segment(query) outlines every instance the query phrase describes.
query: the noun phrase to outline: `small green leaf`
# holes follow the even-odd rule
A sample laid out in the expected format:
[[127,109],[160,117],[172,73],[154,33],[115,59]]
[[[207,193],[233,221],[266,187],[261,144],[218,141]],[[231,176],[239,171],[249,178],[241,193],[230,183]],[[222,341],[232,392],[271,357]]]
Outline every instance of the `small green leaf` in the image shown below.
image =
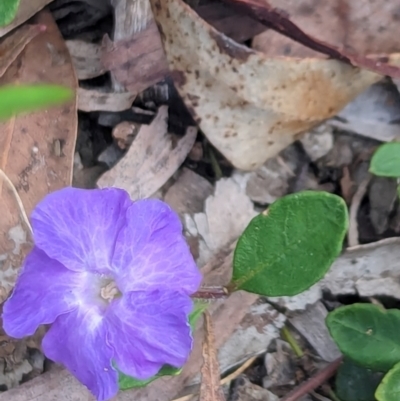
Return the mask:
[[71,99],[74,93],[68,88],[56,85],[32,85],[26,86],[20,85],[22,86],[6,86],[0,88],[0,120],[10,118],[12,115],[36,110],[45,108],[49,106],[56,105],[63,103]]
[[375,397],[374,394],[383,376],[382,373],[373,371],[357,365],[348,360],[346,359],[340,366],[337,373],[335,382],[336,388],[336,393],[341,401],[375,401]]
[[391,177],[395,178],[400,177],[400,142],[394,142],[388,143],[382,145],[377,149],[372,158],[370,166],[370,172],[378,176]]
[[400,401],[400,363],[397,363],[384,377],[381,383],[378,387],[375,396],[378,401]]
[[0,27],[5,26],[11,23],[14,19],[17,13],[19,6],[20,0],[1,0],[0,3]]
[[[139,380],[127,375],[126,375],[119,371],[119,388],[122,390],[127,390],[131,388],[137,388],[144,387],[155,380],[163,376],[173,376],[178,375],[182,372],[182,368],[177,368],[166,365],[161,368],[161,369],[156,375],[146,380]],[[209,304],[203,301],[199,300],[195,300],[193,310],[189,316],[189,323],[193,331],[195,330],[195,326],[198,320],[204,311],[208,308]]]
[[156,375],[151,378],[147,380],[138,380],[132,377],[126,375],[120,372],[119,373],[119,388],[122,390],[127,390],[133,388],[137,388],[144,387],[153,381],[163,376],[172,376],[179,375],[183,369],[179,369],[169,366],[164,366]]
[[228,286],[231,291],[240,289],[266,296],[290,296],[298,294],[307,289],[322,278],[341,251],[344,238],[348,225],[348,216],[346,204],[341,197],[324,192],[305,191],[283,197],[271,205],[267,211],[255,217],[250,223],[238,241],[234,255],[232,283]]
[[343,354],[356,363],[364,367],[377,371],[385,372],[392,368],[400,359],[400,310],[394,309],[386,310],[376,305],[370,304],[355,304],[347,306],[341,307],[330,313],[326,320],[328,328],[334,340]]

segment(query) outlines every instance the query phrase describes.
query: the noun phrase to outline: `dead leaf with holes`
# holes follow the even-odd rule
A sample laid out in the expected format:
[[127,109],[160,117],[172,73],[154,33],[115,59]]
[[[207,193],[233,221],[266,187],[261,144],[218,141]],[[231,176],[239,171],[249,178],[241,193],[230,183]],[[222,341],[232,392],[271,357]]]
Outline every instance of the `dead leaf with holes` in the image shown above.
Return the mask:
[[202,356],[203,354],[203,365],[201,371],[201,375],[200,396],[199,401],[226,401],[220,385],[220,372],[216,349],[215,346],[215,339],[213,327],[210,315],[207,311],[204,314],[204,329],[205,337],[203,343]]
[[217,31],[205,22],[181,0],[151,0],[153,13],[161,34],[164,48],[175,85],[198,124],[213,145],[237,168],[247,170],[255,169],[295,140],[298,134],[333,116],[367,87],[381,79],[380,75],[348,65],[338,61],[312,58],[302,59],[278,58],[270,57],[238,44]]
[[[0,179],[0,264],[0,303],[5,300],[13,287],[23,260],[32,245],[29,228],[21,210],[28,216],[36,204],[48,193],[71,184],[73,153],[76,139],[77,123],[76,102],[72,101],[68,104],[29,114],[18,116],[0,124],[0,167],[11,182],[11,186],[6,178]],[[35,18],[34,23],[46,27],[46,31],[39,34],[30,41],[24,40],[25,48],[17,55],[0,80],[0,86],[19,83],[24,84],[48,83],[62,85],[75,90],[78,85],[67,47],[49,11],[42,11]],[[15,364],[21,363],[21,358],[25,358],[25,352],[17,356],[13,355]],[[23,34],[27,30],[27,26],[19,28]],[[11,35],[19,35],[17,30]],[[11,187],[17,190],[17,196]],[[18,201],[23,204],[19,207]],[[10,366],[11,372],[14,366]]]
[[117,165],[103,175],[98,181],[99,187],[117,187],[125,189],[130,195],[132,199],[146,198],[152,195],[165,184],[170,177],[174,174],[185,159],[192,147],[196,138],[197,129],[193,127],[189,127],[184,137],[183,136],[174,147],[167,130],[168,110],[166,106],[162,106],[151,124],[142,126],[126,154]]

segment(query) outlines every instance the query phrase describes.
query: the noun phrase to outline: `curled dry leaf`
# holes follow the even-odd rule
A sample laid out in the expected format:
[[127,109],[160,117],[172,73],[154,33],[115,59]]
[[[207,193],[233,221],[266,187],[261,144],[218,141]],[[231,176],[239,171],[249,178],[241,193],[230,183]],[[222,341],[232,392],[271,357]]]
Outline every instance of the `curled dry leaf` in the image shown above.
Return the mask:
[[[71,184],[73,152],[75,146],[77,126],[76,100],[62,106],[52,107],[47,110],[15,117],[0,125],[0,167],[11,181],[17,192],[28,217],[34,206],[48,193]],[[14,84],[54,83],[73,89],[77,88],[77,82],[67,48],[61,35],[50,13],[43,10],[35,19],[35,23],[46,26],[46,31],[35,37],[10,66],[0,80],[0,86]],[[25,220],[21,216],[21,212],[15,195],[4,181],[0,179],[0,251],[0,302],[4,301],[10,292],[14,284],[23,260],[31,245],[30,233]],[[26,353],[17,353],[18,346],[10,349],[7,365],[11,373],[16,365],[23,363]]]
[[215,338],[210,314],[206,311],[204,314],[204,329],[205,335],[202,352],[203,358],[203,365],[201,371],[202,376],[200,390],[200,401],[226,401],[220,385],[220,372],[215,345]]
[[142,125],[137,135],[127,153],[117,165],[102,176],[98,181],[99,187],[113,186],[125,189],[130,195],[132,199],[146,198],[152,195],[167,182],[167,181],[176,171],[183,162],[193,145],[196,137],[197,131],[194,127],[189,127],[184,137],[173,147],[171,139],[168,135],[167,128],[168,110],[166,106],[162,106],[152,123],[148,126]]
[[295,140],[297,134],[334,115],[367,87],[381,79],[380,75],[359,69],[335,60],[271,58],[234,42],[207,24],[181,0],[151,0],[155,19],[159,27],[172,76],[179,92],[202,130],[215,147],[229,159],[235,167],[246,170],[255,169]]
[[126,110],[130,108],[133,102],[137,95],[129,92],[105,92],[100,90],[79,88],[78,91],[78,109],[82,111],[88,112],[97,111],[106,111],[115,112],[122,111]]
[[[201,265],[205,263],[213,256],[236,240],[243,232],[250,221],[256,214],[253,204],[245,192],[244,183],[237,182],[232,178],[223,178],[216,183],[215,189],[214,193],[207,198],[203,213],[197,213],[193,215],[184,214],[184,224],[186,229],[191,236],[198,238],[199,257],[197,262]],[[237,178],[242,181],[242,176]]]
[[2,37],[12,30],[20,25],[26,21],[34,15],[53,0],[22,0],[20,2],[17,14],[14,20],[8,25],[0,28],[0,37]]

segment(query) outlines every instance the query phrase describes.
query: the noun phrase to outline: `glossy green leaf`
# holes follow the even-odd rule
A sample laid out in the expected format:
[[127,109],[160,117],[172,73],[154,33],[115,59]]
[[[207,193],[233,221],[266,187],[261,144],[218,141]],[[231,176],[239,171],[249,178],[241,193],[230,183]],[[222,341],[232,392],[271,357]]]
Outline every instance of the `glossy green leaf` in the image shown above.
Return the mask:
[[234,254],[233,273],[232,283],[228,287],[231,291],[240,289],[266,296],[291,296],[303,292],[323,277],[335,259],[341,253],[344,237],[348,227],[348,216],[346,204],[341,197],[324,192],[305,191],[283,197],[271,205],[267,211],[255,217],[250,223],[238,241]]
[[377,371],[387,371],[400,361],[400,310],[394,309],[386,310],[379,306],[371,304],[355,304],[347,306],[340,307],[329,314],[326,320],[327,325],[331,335],[341,351],[344,355],[358,364],[367,368]]
[[[131,388],[137,388],[144,387],[155,380],[163,376],[172,376],[179,375],[183,369],[169,366],[165,364],[161,369],[156,375],[146,380],[139,380],[132,377],[119,372],[119,388],[122,390],[127,390]],[[208,303],[204,302],[200,300],[195,300],[193,310],[189,317],[189,323],[193,331],[195,330],[195,326],[198,320],[202,314],[208,307]]]
[[397,363],[384,377],[381,383],[378,387],[375,396],[378,401],[400,401],[400,363]]
[[20,86],[6,86],[0,88],[0,120],[9,118],[15,114],[30,112],[36,110],[45,108],[49,106],[61,104],[69,100],[73,97],[73,92],[69,89],[61,86],[53,85],[32,85],[26,86],[22,85]]
[[374,154],[371,161],[370,168],[370,172],[378,176],[391,177],[395,178],[400,177],[400,142],[394,142],[381,145]]
[[19,7],[20,1],[21,0],[1,0],[0,3],[0,27],[5,26],[11,23],[14,19],[17,13]]
[[337,395],[341,401],[375,401],[375,392],[384,374],[380,372],[375,372],[369,369],[357,365],[346,359],[340,366],[337,373],[335,382],[336,392]]

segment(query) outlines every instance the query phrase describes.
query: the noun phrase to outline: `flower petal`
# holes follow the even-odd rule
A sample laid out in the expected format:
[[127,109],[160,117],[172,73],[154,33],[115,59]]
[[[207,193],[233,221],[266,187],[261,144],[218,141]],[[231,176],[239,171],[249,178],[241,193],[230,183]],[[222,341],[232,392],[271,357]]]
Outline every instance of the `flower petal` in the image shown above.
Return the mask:
[[166,203],[155,199],[148,199],[134,202],[128,209],[126,216],[127,222],[118,235],[114,255],[112,260],[114,269],[118,269],[117,284],[122,291],[139,291],[149,289],[164,289],[182,291],[188,294],[196,292],[201,282],[201,276],[182,233],[182,226],[178,216]]
[[187,359],[192,348],[192,340],[191,331],[188,321],[188,315],[192,309],[192,301],[187,295],[177,292],[157,290],[153,291],[139,291],[126,294],[121,298],[114,300],[107,311],[108,331],[108,337],[114,350],[114,359],[118,368],[124,373],[133,377],[144,380],[153,376],[166,364],[179,368],[183,366]]
[[82,383],[96,396],[98,401],[108,400],[117,394],[118,390],[118,375],[111,364],[113,353],[107,342],[107,336],[103,317],[97,308],[87,309],[82,308],[68,313],[57,318],[44,338],[42,344],[43,351],[48,358],[63,365]]
[[3,307],[3,327],[6,333],[11,337],[20,338],[33,334],[37,329],[39,325],[52,323],[58,316],[74,309],[77,305],[77,297],[76,288],[78,288],[82,280],[82,274],[68,270],[58,262],[48,257],[44,252],[35,247],[27,257],[15,287],[11,296],[5,303]]
[[52,258],[57,260],[70,269],[76,271],[83,270],[96,272],[104,274],[110,274],[109,268],[117,234],[125,222],[125,211],[132,203],[125,191],[114,188],[99,190],[88,190],[72,188],[64,188],[45,197],[36,207],[31,217],[33,227],[35,244]]

